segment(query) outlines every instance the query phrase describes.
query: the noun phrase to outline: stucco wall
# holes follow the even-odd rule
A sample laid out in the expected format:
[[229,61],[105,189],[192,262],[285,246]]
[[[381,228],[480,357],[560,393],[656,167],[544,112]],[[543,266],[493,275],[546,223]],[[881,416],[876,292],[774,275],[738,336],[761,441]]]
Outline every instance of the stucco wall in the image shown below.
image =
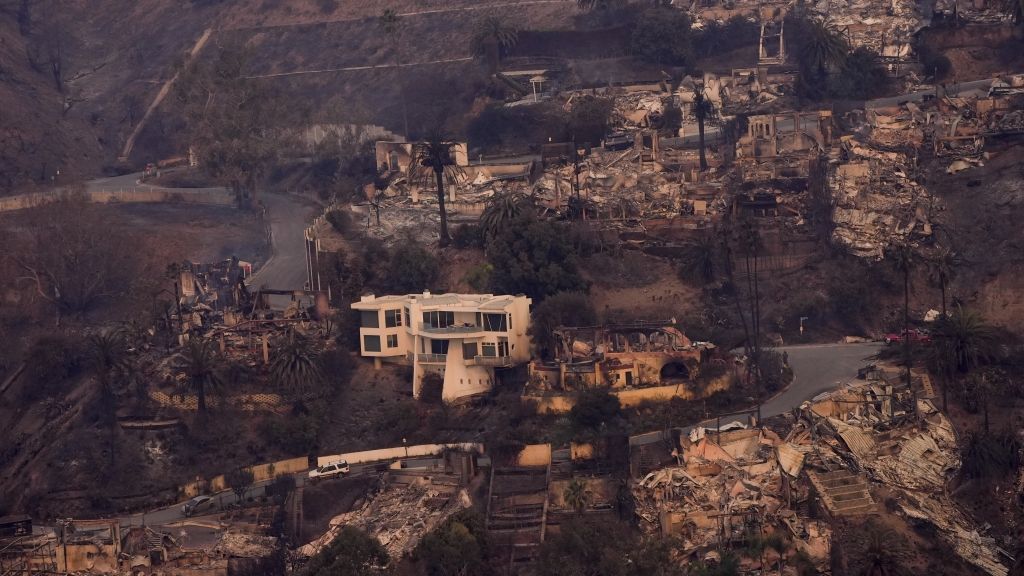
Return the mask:
[[530,467],[541,466],[547,466],[551,461],[551,448],[550,444],[526,445],[517,457],[517,465]]
[[432,456],[440,454],[447,449],[471,452],[483,453],[484,449],[483,445],[478,443],[458,443],[454,444],[433,444],[402,447],[403,446],[342,454],[322,456],[317,458],[317,465],[321,466],[334,461],[344,460],[351,464],[355,464],[387,460],[407,457],[415,457]]
[[[659,402],[667,401],[676,397],[688,400],[700,399],[721,391],[727,390],[731,386],[732,374],[726,374],[710,382],[699,390],[694,388],[692,384],[685,384],[661,386],[623,390],[611,390],[611,393],[618,397],[622,406],[627,407],[636,406],[648,401]],[[538,413],[552,413],[556,414],[569,412],[575,404],[575,396],[570,394],[542,396],[523,396],[524,401],[535,404]]]

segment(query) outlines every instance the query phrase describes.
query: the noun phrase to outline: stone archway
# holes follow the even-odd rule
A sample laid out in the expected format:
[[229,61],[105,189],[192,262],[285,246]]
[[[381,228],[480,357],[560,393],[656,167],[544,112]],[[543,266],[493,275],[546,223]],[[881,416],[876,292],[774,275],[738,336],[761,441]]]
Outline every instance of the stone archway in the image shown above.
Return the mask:
[[691,379],[691,369],[683,359],[667,361],[661,368],[659,372],[659,377],[662,382],[670,381],[687,380]]

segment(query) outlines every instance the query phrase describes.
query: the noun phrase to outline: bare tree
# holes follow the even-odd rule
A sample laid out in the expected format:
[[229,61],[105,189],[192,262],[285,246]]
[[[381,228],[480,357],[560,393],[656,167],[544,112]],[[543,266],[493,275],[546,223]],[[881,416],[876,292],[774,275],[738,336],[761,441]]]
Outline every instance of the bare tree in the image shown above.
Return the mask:
[[60,312],[84,312],[104,301],[128,294],[140,267],[133,255],[139,247],[137,240],[131,240],[95,206],[91,205],[81,195],[35,210],[28,215],[28,234],[10,254],[20,270],[19,282],[32,287],[41,298],[55,305],[59,316]]
[[67,23],[67,9],[55,0],[36,0],[32,2],[25,1],[20,5],[18,17],[22,32],[27,37],[26,46],[26,55],[31,66],[39,72],[49,74],[57,91],[63,93],[65,89],[65,75],[69,49],[75,40]]
[[254,79],[246,77],[248,54],[244,48],[236,46],[224,46],[214,61],[207,63],[193,63],[181,73],[175,87],[176,96],[184,107],[190,143],[198,152],[201,163],[209,174],[231,188],[241,204],[257,203],[259,188],[288,145],[293,142],[301,111],[295,103],[286,101],[281,94]]

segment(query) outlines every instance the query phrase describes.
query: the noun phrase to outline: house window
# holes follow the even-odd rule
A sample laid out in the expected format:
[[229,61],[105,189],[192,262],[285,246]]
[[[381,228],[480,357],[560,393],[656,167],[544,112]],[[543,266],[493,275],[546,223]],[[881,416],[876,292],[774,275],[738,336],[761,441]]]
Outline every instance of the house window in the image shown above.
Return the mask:
[[361,326],[367,328],[379,328],[379,316],[378,311],[374,310],[375,311],[361,311]]
[[381,352],[381,341],[380,336],[376,335],[364,335],[364,352]]
[[410,310],[407,306],[404,310],[404,316],[405,324],[406,326],[410,326]]
[[476,342],[468,342],[463,344],[463,357],[467,359],[471,359],[478,355],[478,346]]
[[385,326],[389,328],[402,326],[402,313],[400,309],[394,309],[392,310],[385,310]]
[[499,357],[509,357],[509,345],[507,340],[502,339],[498,341],[497,349],[497,353]]
[[454,318],[454,312],[450,311],[432,311],[423,313],[423,322],[427,327],[438,328],[445,328],[451,326],[455,323]]
[[495,343],[488,342],[484,342],[482,345],[482,356],[487,357],[493,357],[497,356],[497,348]]
[[505,314],[492,314],[488,313],[482,315],[484,331],[495,332],[507,332],[507,319]]
[[398,335],[387,335],[387,348],[398,348]]
[[439,354],[443,355],[448,353],[449,344],[449,340],[430,340],[430,354]]

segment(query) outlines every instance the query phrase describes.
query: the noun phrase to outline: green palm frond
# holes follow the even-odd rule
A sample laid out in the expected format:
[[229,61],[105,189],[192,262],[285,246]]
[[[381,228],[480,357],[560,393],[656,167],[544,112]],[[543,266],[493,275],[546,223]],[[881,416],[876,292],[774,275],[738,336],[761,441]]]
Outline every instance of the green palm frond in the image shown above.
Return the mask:
[[292,333],[284,342],[280,344],[270,367],[271,376],[278,386],[299,395],[304,394],[324,380],[319,361],[319,354],[309,340]]

